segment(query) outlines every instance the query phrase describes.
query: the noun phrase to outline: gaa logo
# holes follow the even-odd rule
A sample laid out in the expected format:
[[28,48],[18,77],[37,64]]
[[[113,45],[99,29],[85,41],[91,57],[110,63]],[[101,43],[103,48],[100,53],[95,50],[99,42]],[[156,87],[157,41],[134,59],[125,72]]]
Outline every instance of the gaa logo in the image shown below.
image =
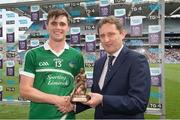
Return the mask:
[[49,66],[49,63],[47,62],[39,62],[39,66]]

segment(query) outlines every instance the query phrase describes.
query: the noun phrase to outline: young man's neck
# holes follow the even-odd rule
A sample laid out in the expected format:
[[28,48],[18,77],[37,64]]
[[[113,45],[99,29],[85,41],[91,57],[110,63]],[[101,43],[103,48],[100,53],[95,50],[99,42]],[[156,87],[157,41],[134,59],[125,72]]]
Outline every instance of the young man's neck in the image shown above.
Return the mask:
[[65,45],[65,41],[64,40],[62,41],[58,41],[58,42],[51,40],[50,39],[49,44],[51,48],[52,49],[57,52],[59,52],[64,49]]

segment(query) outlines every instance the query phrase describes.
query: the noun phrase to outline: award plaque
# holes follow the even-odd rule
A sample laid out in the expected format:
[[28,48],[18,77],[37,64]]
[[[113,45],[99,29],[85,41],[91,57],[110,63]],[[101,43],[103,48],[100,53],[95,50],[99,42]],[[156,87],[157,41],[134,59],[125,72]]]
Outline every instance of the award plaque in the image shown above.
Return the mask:
[[85,72],[83,68],[81,68],[80,72],[75,78],[75,88],[71,96],[71,102],[87,102],[90,98],[90,96],[86,94],[87,89],[86,82],[87,78],[86,77]]

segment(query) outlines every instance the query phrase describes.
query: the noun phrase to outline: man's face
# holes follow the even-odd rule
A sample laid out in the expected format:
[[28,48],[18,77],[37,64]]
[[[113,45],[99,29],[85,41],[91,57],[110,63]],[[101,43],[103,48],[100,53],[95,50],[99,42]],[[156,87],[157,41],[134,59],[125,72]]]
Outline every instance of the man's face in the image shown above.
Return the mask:
[[102,47],[104,48],[107,53],[112,54],[119,50],[119,49],[122,45],[122,41],[124,38],[126,34],[125,35],[125,31],[120,31],[117,29],[115,24],[105,23],[107,24],[102,25],[101,29],[100,27],[99,30],[99,35],[101,43],[102,43]]
[[49,22],[48,22],[46,27],[50,35],[48,36],[50,36],[50,40],[57,41],[55,42],[64,41],[66,40],[66,34],[69,30],[69,27],[67,18],[64,16],[60,16],[55,19],[55,17],[49,19]]

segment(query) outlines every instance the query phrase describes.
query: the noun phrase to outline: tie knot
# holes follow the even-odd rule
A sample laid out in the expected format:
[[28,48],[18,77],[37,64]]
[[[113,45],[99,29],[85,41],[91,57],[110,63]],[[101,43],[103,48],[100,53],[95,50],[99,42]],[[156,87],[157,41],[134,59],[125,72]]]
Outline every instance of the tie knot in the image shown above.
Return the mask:
[[115,57],[115,56],[110,55],[109,57],[108,55],[109,59],[109,63],[113,64],[112,63],[112,62]]

